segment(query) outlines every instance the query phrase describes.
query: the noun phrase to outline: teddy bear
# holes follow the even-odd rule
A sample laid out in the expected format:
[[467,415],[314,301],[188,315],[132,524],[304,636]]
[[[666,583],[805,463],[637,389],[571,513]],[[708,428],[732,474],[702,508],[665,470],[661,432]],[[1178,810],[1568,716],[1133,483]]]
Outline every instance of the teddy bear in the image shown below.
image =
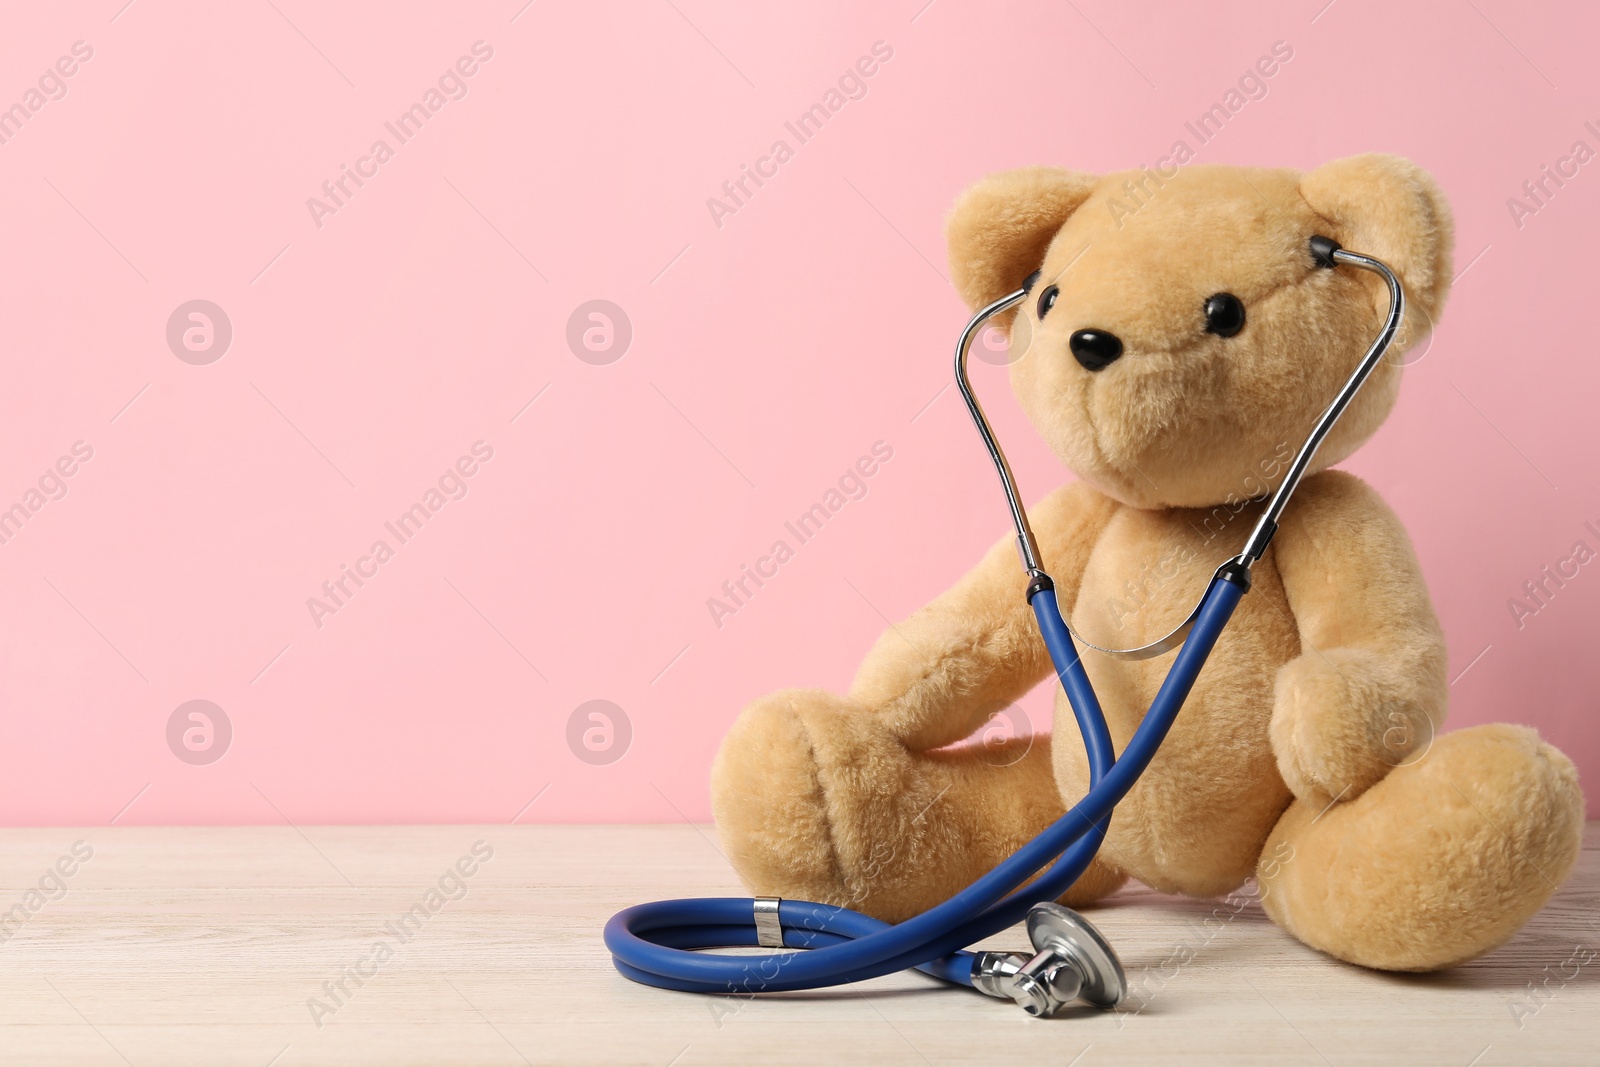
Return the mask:
[[[1389,293],[1378,276],[1319,263],[1308,241],[1317,235],[1386,263],[1403,283],[1408,309],[1396,342],[1319,449],[1244,597],[1147,772],[1117,808],[1098,856],[1061,902],[1089,906],[1133,878],[1163,893],[1216,898],[1255,878],[1264,912],[1300,941],[1343,961],[1389,971],[1426,971],[1455,965],[1504,943],[1555,892],[1579,854],[1585,807],[1573,763],[1526,726],[1492,724],[1441,733],[1448,700],[1446,645],[1414,551],[1398,518],[1363,480],[1334,468],[1373,435],[1396,403],[1405,357],[1438,320],[1452,279],[1453,222],[1446,199],[1426,172],[1398,156],[1367,153],[1305,171],[1202,165],[1101,175],[1037,166],[988,176],[958,198],[946,226],[953,287],[974,310],[1025,287],[1025,301],[999,321],[1011,338],[1011,387],[1034,428],[1075,477],[1030,508],[1033,529],[1068,621],[1095,643],[1127,647],[1154,640],[1181,622],[1221,562],[1236,554],[1298,447],[1382,327]],[[1026,580],[1009,532],[964,578],[876,641],[846,694],[795,688],[755,700],[738,716],[713,762],[712,807],[726,854],[753,893],[844,905],[893,923],[922,912],[967,886],[1059,817],[1089,789],[1089,769],[1069,705],[1057,686],[1054,734],[972,744],[987,720],[1054,673],[1023,592]],[[1137,727],[1176,653],[1136,662],[1089,653],[1083,655],[1119,752]]]

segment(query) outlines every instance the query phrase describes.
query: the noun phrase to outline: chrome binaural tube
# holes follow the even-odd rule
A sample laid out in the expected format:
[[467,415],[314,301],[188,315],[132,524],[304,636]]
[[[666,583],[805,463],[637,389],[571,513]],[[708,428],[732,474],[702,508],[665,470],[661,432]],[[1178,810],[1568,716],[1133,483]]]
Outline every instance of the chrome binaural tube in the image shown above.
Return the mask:
[[[1328,251],[1318,264],[1344,264],[1379,274],[1387,283],[1391,303],[1384,326],[1353,373],[1315,424],[1252,531],[1241,553],[1218,567],[1218,572],[1248,570],[1261,558],[1276,531],[1278,520],[1306,473],[1319,447],[1389,348],[1403,318],[1405,307],[1404,289],[1390,267],[1375,258],[1345,250],[1324,238]],[[956,382],[1000,480],[1017,534],[1018,546],[1029,580],[1048,578],[1012,469],[972,388],[968,373],[968,352],[979,330],[992,318],[1021,304],[1028,292],[1021,288],[977,311],[961,334],[955,353]],[[1159,639],[1133,648],[1108,648],[1089,641],[1068,623],[1067,630],[1079,643],[1111,657],[1135,660],[1153,658],[1181,645],[1191,630],[1204,601],[1203,596],[1180,624]]]

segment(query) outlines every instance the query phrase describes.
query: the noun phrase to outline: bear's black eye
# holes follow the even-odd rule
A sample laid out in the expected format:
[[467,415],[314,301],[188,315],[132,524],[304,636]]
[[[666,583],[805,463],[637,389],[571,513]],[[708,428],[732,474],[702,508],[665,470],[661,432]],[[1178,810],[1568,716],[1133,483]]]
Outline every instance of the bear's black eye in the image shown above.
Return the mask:
[[1206,331],[1225,338],[1234,336],[1244,327],[1246,318],[1244,305],[1237,297],[1230,293],[1222,292],[1208,297],[1204,304],[1204,312],[1206,320]]
[[1059,286],[1051,285],[1042,292],[1038,301],[1038,317],[1042,320],[1055,303],[1059,293]]

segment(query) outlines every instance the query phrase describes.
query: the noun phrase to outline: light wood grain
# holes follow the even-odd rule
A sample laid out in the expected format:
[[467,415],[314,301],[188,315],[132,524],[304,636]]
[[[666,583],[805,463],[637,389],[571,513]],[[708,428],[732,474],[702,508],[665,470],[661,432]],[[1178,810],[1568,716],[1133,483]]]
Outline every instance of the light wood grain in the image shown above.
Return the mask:
[[[1506,948],[1448,974],[1408,978],[1367,972],[1321,957],[1276,930],[1254,902],[1237,908],[1128,890],[1090,914],[1118,948],[1135,986],[1137,1013],[1080,1013],[1037,1021],[1005,1003],[906,974],[843,990],[743,1000],[672,994],[631,985],[614,972],[599,938],[604,919],[626,905],[657,897],[740,893],[709,827],[487,826],[13,830],[0,833],[0,911],[12,908],[78,840],[95,850],[58,897],[28,915],[0,947],[0,1064],[208,1065],[417,1064],[638,1064],[660,1067],[720,1063],[1104,1064],[1108,1063],[1499,1064],[1600,1062],[1600,957],[1575,965],[1600,947],[1600,835],[1592,825],[1581,866],[1549,907]],[[391,923],[481,839],[495,852],[466,883],[466,897],[446,903],[330,1017],[316,1026],[307,1002],[345,967],[366,958]],[[992,947],[1025,947],[1018,929],[991,941]]]

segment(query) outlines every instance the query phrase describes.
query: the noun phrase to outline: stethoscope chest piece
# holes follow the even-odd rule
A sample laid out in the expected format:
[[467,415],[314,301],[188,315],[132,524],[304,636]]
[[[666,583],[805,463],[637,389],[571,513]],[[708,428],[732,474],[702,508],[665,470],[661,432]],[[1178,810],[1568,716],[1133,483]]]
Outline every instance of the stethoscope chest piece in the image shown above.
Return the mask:
[[990,995],[1011,998],[1032,1016],[1048,1016],[1077,999],[1101,1008],[1113,1008],[1126,993],[1125,975],[1113,948],[1091,923],[1076,912],[1053,902],[1040,902],[1029,910],[1026,926],[1036,954],[1031,959],[1015,953],[987,952],[978,954],[973,970],[973,986]]

